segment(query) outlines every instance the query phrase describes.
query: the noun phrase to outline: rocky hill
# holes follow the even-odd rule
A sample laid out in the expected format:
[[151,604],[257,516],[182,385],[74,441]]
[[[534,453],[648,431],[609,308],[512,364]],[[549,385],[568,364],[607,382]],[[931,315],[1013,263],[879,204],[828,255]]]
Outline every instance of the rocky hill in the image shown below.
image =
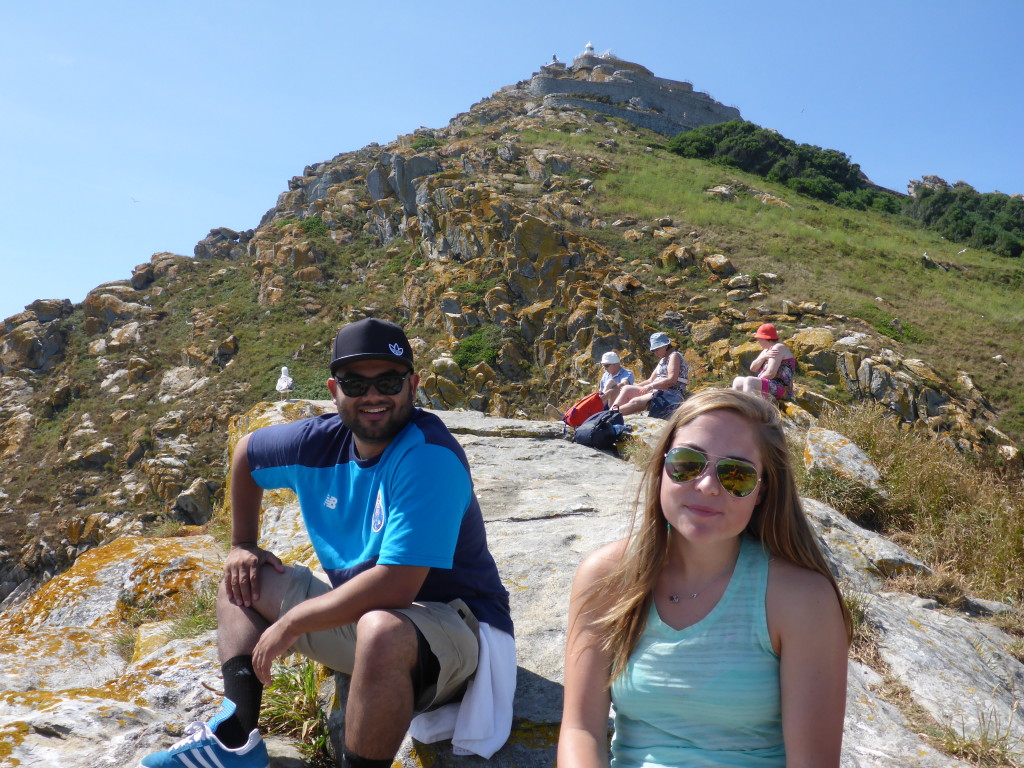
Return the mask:
[[[499,417],[540,415],[546,402],[565,404],[593,385],[596,358],[612,348],[637,372],[649,370],[644,341],[652,330],[665,330],[684,348],[696,387],[729,381],[756,351],[745,339],[760,322],[776,322],[799,358],[801,387],[790,415],[805,422],[823,406],[860,397],[877,400],[905,423],[931,430],[964,451],[1000,450],[1008,461],[1020,460],[1012,441],[994,425],[997,414],[968,372],[945,374],[857,317],[834,314],[813,295],[792,295],[785,274],[739,269],[727,233],[690,219],[684,208],[649,214],[609,208],[607,193],[619,170],[643,162],[665,167],[674,161],[660,147],[666,133],[736,115],[686,83],[657,78],[639,65],[587,53],[569,66],[550,63],[529,80],[502,89],[438,130],[419,129],[386,145],[372,145],[305,168],[252,230],[213,229],[190,256],[160,253],[136,267],[129,279],[99,286],[78,306],[64,300],[38,300],[0,324],[0,601],[12,607],[92,548],[115,540],[207,522],[222,502],[224,437],[229,419],[271,395],[280,365],[289,365],[300,397],[323,397],[329,339],[343,322],[370,314],[390,317],[406,325],[423,367],[422,403],[438,409],[464,408]],[[788,202],[740,181],[696,190],[726,204],[788,210]],[[557,137],[578,137],[567,150]]]

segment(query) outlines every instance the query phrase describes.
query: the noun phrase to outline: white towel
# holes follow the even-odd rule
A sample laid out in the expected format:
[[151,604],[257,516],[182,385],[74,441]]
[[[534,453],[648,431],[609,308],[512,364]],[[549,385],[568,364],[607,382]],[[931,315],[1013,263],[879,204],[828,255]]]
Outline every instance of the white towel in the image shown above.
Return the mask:
[[517,672],[515,643],[512,636],[485,623],[479,624],[479,656],[477,673],[470,681],[462,700],[416,716],[411,723],[408,733],[417,741],[428,743],[451,739],[454,753],[458,755],[475,754],[488,759],[505,744],[510,733]]

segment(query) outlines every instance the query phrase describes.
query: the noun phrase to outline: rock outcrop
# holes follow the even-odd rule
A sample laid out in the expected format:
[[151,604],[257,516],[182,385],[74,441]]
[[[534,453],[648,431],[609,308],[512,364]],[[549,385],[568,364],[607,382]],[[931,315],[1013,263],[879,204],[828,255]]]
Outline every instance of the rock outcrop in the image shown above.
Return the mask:
[[[224,551],[208,536],[161,539],[128,536],[82,555],[72,569],[0,613],[0,655],[6,672],[0,676],[0,756],[6,765],[122,766],[172,742],[186,720],[208,718],[218,706],[218,671],[213,631],[175,640],[175,622],[166,618],[190,591],[216,581]],[[512,737],[490,764],[539,768],[553,766],[561,704],[561,675],[568,591],[575,566],[588,551],[625,534],[639,475],[629,462],[563,440],[560,424],[493,418],[472,412],[438,412],[466,450],[485,517],[489,542],[510,595],[518,639],[519,672]],[[918,732],[922,710],[937,729],[950,728],[970,739],[998,731],[1018,745],[1024,734],[1024,717],[1019,709],[1024,667],[1006,651],[1012,640],[980,617],[1001,607],[969,600],[963,612],[951,612],[918,597],[887,591],[888,577],[928,569],[894,543],[858,527],[826,505],[804,501],[829,562],[873,634],[874,662],[851,661],[843,768],[944,768],[966,764],[939,751]],[[273,493],[265,498],[261,542],[290,562],[314,563],[292,493]],[[322,412],[330,403],[265,403],[235,421],[229,444],[254,427]],[[398,761],[404,766],[469,766],[480,760],[452,755],[450,744],[421,745],[406,739]],[[269,744],[276,766],[299,766],[294,749],[277,738]],[[129,659],[118,654],[126,627],[140,622]],[[907,707],[916,710],[914,725],[908,720]],[[324,707],[330,707],[330,688],[324,691]]]
[[544,106],[551,108],[583,108],[596,113],[624,119],[639,127],[669,136],[698,127],[740,118],[740,110],[720,104],[705,93],[694,91],[691,83],[659,78],[642,66],[620,59],[609,52],[598,54],[590,46],[568,66],[555,61],[546,65],[528,81],[527,90],[531,95],[543,97]]

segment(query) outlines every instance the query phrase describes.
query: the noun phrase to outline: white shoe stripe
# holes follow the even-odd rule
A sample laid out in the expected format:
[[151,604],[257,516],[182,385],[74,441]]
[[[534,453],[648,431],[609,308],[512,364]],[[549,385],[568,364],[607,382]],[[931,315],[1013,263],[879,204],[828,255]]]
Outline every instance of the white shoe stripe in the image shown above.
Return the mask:
[[202,764],[204,768],[226,768],[217,756],[213,746],[207,745],[197,752],[196,757]]
[[178,759],[188,768],[226,768],[217,756],[212,746],[207,745],[200,748],[177,754]]

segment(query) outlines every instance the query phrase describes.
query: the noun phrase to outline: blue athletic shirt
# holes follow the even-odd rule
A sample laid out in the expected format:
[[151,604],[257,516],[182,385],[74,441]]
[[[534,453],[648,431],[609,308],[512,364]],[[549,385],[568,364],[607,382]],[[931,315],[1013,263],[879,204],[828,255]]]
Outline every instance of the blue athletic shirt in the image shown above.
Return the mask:
[[438,417],[415,408],[408,423],[379,456],[364,461],[356,455],[353,435],[336,413],[258,429],[251,434],[247,454],[253,480],[264,489],[291,488],[298,496],[303,518],[316,554],[332,585],[336,587],[376,564],[422,566],[431,568],[417,597],[417,602],[447,602],[461,597],[479,621],[513,634],[508,597],[487,544],[485,528],[464,451]]

